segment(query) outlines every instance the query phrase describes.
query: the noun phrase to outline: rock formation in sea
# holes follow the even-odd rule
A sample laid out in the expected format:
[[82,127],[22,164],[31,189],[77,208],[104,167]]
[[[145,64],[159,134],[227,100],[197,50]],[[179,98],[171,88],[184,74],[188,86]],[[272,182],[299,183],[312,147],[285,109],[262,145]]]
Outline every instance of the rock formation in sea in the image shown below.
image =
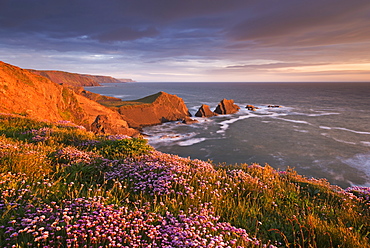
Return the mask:
[[187,107],[184,102],[180,97],[163,92],[160,92],[153,95],[148,96],[144,98],[136,100],[132,102],[122,102],[122,106],[111,107],[112,109],[116,109],[128,123],[130,127],[137,128],[141,128],[141,127],[159,124],[166,122],[180,120],[184,119],[191,116]]
[[255,110],[260,108],[253,106],[255,105],[247,105],[246,107],[247,109],[253,111],[257,111]]
[[238,105],[234,104],[234,100],[230,99],[231,100],[223,99],[218,105],[215,110],[214,112],[218,114],[233,114],[239,111],[240,107]]
[[200,108],[198,110],[195,115],[197,117],[210,117],[218,115],[217,113],[211,111],[209,105],[203,104],[202,104]]
[[120,114],[104,106],[81,95],[77,94],[69,87],[55,83],[48,79],[25,70],[0,61],[0,112],[12,114],[17,114],[41,120],[57,121],[62,120],[67,120],[79,125],[85,126],[88,130],[92,130],[91,125],[99,115],[108,115],[110,122],[116,122],[115,129],[111,128],[105,128],[104,130],[110,130],[113,134],[117,133],[129,135],[133,135],[139,131],[129,128]]
[[183,124],[191,124],[198,123],[199,121],[188,116],[187,116],[183,119],[179,119],[181,120]]

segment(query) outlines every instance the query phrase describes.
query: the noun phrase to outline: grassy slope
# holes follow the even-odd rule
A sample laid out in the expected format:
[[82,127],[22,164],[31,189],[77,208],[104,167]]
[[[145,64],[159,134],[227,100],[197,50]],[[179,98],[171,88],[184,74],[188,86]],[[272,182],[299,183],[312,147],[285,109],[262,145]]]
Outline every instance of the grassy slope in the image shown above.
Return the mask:
[[352,189],[351,193],[331,185],[325,180],[309,179],[296,174],[293,170],[279,172],[268,166],[251,165],[217,166],[201,161],[187,159],[154,151],[141,139],[127,139],[117,136],[96,136],[70,123],[45,123],[3,114],[0,119],[0,247],[6,247],[14,245],[34,247],[45,245],[52,247],[77,247],[88,243],[94,247],[119,244],[159,247],[200,247],[208,245],[254,247],[270,244],[280,247],[369,247],[370,218],[369,203],[369,189]]

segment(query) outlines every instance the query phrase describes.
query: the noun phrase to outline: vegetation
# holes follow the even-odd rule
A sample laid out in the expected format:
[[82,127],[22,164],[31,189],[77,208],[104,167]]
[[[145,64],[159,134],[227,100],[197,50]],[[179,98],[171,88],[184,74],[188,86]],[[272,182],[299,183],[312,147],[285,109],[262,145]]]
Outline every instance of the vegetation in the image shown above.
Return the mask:
[[136,139],[118,135],[99,136],[86,131],[81,127],[68,122],[48,123],[10,115],[0,115],[0,247],[200,247],[370,247],[370,193],[369,188],[354,187],[345,190],[329,184],[326,180],[311,179],[298,175],[294,170],[278,171],[269,166],[252,165],[216,166],[208,162],[193,160],[155,151],[141,138]]

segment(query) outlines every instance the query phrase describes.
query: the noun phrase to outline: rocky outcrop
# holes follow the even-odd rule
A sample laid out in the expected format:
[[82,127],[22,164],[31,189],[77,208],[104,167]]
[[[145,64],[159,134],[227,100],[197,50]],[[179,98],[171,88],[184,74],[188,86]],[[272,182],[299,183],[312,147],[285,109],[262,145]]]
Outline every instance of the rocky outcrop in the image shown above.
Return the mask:
[[130,128],[129,129],[128,123],[121,118],[121,117],[114,114],[109,114],[111,115],[98,115],[95,120],[91,125],[91,129],[94,133],[109,134],[121,134],[123,133],[129,136],[136,136],[139,134],[138,130]]
[[253,106],[255,105],[247,105],[246,107],[248,110],[255,111],[260,108]]
[[183,120],[186,116],[191,116],[184,102],[180,97],[163,92],[158,93],[132,102],[122,102],[122,104],[111,108],[117,110],[128,123],[130,127],[137,128],[141,128],[141,127],[159,124],[166,122],[179,120]]
[[[58,84],[65,84],[73,86],[99,86],[103,83],[120,83],[125,82],[109,76],[90,75],[84,74],[72,73],[60,71],[51,71],[37,70],[33,70],[29,69],[28,71],[29,71],[35,74],[45,77]],[[130,79],[125,80],[129,82]]]
[[202,104],[200,108],[198,110],[195,115],[197,117],[208,117],[217,116],[218,114],[214,112],[211,111],[209,106],[205,104]]
[[240,107],[238,105],[234,104],[234,100],[230,99],[232,100],[223,99],[218,105],[215,110],[214,112],[218,114],[233,114],[239,111]]
[[116,112],[100,104],[74,92],[73,90],[66,86],[55,83],[44,77],[35,74],[23,69],[4,63],[0,61],[0,113],[17,114],[41,120],[57,121],[60,120],[67,120],[79,125],[82,125],[91,131],[92,124],[99,115],[108,115],[112,126],[115,126],[111,123],[118,122],[115,128],[106,128],[103,130],[110,130],[115,133],[130,135],[136,131],[128,127],[128,123],[124,124],[124,119]]
[[185,118],[181,120],[183,124],[191,124],[198,123],[199,121],[188,116],[185,117]]

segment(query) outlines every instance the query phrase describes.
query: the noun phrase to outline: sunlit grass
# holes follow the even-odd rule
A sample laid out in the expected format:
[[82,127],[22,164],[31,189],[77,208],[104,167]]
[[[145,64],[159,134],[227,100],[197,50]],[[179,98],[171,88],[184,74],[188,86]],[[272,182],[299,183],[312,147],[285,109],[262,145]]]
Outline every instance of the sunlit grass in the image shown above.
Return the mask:
[[204,161],[188,159],[155,151],[142,139],[134,139],[123,136],[98,136],[68,122],[46,123],[7,115],[0,118],[0,247],[80,247],[84,245],[95,247],[101,246],[176,247],[260,247],[268,246],[287,247],[369,247],[370,219],[369,189],[357,187],[345,190],[329,184],[326,180],[311,179],[298,175],[294,170],[278,171],[269,166],[251,165],[244,164],[231,166],[222,165],[216,166]]

